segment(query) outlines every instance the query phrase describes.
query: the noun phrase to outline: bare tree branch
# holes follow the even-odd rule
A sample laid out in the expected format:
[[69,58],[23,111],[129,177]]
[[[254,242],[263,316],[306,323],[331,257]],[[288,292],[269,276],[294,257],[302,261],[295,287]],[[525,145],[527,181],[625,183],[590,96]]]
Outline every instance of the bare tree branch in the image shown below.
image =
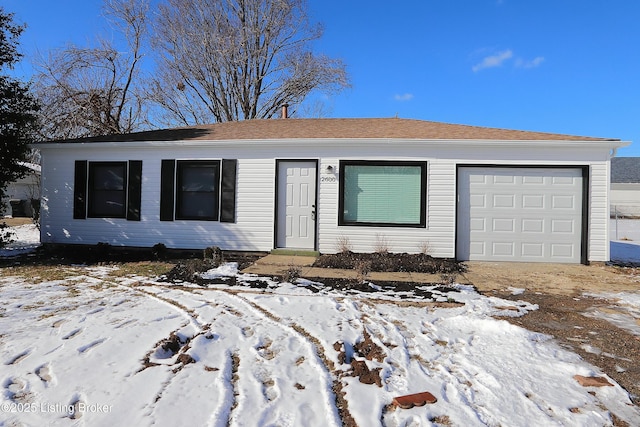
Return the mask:
[[306,0],[168,0],[160,6],[154,34],[154,46],[162,53],[150,92],[151,98],[165,109],[165,121],[191,124],[274,117],[283,103],[298,104],[314,91],[334,92],[349,86],[345,65],[339,60],[311,53],[310,44],[322,36],[322,27],[311,25],[306,12]]
[[147,34],[148,0],[105,0],[104,13],[115,28],[123,35],[127,45],[127,52],[121,52],[116,49],[113,42],[99,39],[97,47],[82,48],[71,45],[63,49],[50,52],[47,58],[41,59],[37,65],[38,73],[34,88],[42,105],[43,136],[47,139],[61,139],[130,132],[140,128],[148,121],[144,110],[143,93],[137,80],[143,55],[143,41]]

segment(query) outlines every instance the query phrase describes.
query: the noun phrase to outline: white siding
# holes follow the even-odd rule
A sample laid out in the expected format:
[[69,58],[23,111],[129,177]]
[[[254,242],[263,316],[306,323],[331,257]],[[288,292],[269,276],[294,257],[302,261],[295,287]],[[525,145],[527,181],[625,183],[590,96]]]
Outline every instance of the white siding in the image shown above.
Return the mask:
[[608,192],[609,188],[610,162],[601,162],[592,164],[590,170],[590,186],[589,191],[590,195],[589,212],[589,246],[588,257],[589,261],[610,261],[609,232],[609,196]]
[[[436,257],[454,257],[456,232],[456,172],[458,165],[481,165],[588,166],[590,170],[589,235],[589,261],[608,261],[608,198],[609,148],[596,145],[569,147],[565,144],[518,142],[507,144],[480,144],[471,140],[468,144],[422,141],[357,140],[353,141],[332,140],[320,141],[303,140],[299,141],[245,141],[237,143],[203,141],[181,145],[175,143],[135,144],[76,144],[72,147],[46,146],[42,147],[43,167],[43,184],[42,241],[46,243],[70,243],[93,244],[104,241],[114,245],[150,247],[160,242],[172,248],[199,248],[216,245],[228,250],[269,251],[274,248],[275,198],[275,159],[318,160],[317,247],[323,253],[335,253],[342,238],[347,238],[354,251],[370,252],[385,242],[392,252],[419,252],[424,245]],[[339,160],[406,160],[427,162],[427,221],[425,228],[338,226]],[[159,221],[160,166],[162,159],[201,159],[238,159],[236,224],[211,221]],[[73,173],[75,160],[108,161],[143,160],[141,221],[90,218],[82,220],[73,220]]]
[[455,226],[456,216],[455,212],[456,202],[456,167],[455,162],[451,161],[434,160],[429,163],[428,190],[427,194],[428,200],[427,210],[428,228],[429,235],[428,240],[428,245],[432,253],[442,257],[447,257],[451,258],[455,257],[455,246],[450,243],[455,240]]
[[[229,250],[265,251],[273,249],[273,237],[275,161],[270,158],[245,159],[225,150],[213,154],[211,150],[181,150],[179,154],[157,148],[148,151],[132,150],[95,150],[78,149],[72,157],[67,150],[45,151],[43,166],[43,200],[41,237],[43,243],[65,243],[94,244],[104,242],[119,246],[150,247],[161,242],[171,248],[191,249],[216,245]],[[211,159],[238,158],[237,194],[242,194],[236,201],[236,223],[223,223],[215,221],[160,221],[159,215],[160,171],[161,160],[167,158],[185,159],[204,158]],[[128,221],[124,219],[105,219],[101,218],[73,219],[73,173],[75,160],[109,161],[139,160],[143,158],[143,170],[141,212],[141,221]]]
[[[340,159],[336,157],[323,158],[320,164],[319,201],[319,222],[318,226],[319,244],[319,251],[323,253],[333,253],[340,249],[340,243],[347,239],[352,250],[356,252],[372,252],[382,246],[387,246],[390,251],[417,253],[428,247],[428,254],[439,257],[455,257],[453,244],[455,232],[455,163],[448,161],[440,162],[432,158],[378,155],[371,149],[368,154],[354,157],[352,151]],[[338,201],[339,181],[338,170],[339,160],[406,160],[427,162],[427,226],[423,228],[398,227],[338,226]],[[327,165],[332,165],[335,170],[331,173],[326,172]]]

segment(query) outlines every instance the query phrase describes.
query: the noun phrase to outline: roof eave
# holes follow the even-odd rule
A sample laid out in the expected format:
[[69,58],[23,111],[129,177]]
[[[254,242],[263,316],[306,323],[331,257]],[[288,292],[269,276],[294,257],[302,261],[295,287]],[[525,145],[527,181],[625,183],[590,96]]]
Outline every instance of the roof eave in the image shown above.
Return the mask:
[[32,148],[76,149],[80,146],[85,147],[135,148],[150,147],[167,147],[178,146],[182,147],[197,146],[222,146],[235,145],[242,146],[247,145],[276,146],[296,144],[301,145],[316,145],[320,143],[327,145],[344,145],[345,140],[354,143],[383,145],[388,144],[401,144],[412,145],[427,144],[433,146],[462,146],[466,145],[481,146],[521,147],[539,146],[558,147],[572,147],[583,146],[615,149],[630,145],[631,141],[590,139],[580,140],[501,140],[479,139],[421,139],[389,138],[291,138],[287,139],[239,139],[217,140],[191,140],[103,142],[51,143],[42,143],[32,144]]

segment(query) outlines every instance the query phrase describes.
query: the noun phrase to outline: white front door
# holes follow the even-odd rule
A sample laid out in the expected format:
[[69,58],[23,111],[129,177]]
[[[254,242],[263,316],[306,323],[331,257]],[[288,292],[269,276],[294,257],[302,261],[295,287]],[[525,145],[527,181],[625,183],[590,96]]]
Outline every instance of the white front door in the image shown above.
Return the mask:
[[315,249],[316,184],[316,161],[278,161],[277,192],[277,240],[276,244],[278,248]]
[[539,168],[463,167],[458,170],[458,223],[457,256],[459,260],[548,262],[577,263],[581,261],[582,235],[583,181],[581,168]]

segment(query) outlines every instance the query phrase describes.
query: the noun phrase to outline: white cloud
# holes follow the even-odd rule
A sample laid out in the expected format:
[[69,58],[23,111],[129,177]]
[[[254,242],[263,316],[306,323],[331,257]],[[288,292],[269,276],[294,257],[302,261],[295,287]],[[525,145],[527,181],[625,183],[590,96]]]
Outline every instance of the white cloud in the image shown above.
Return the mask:
[[410,101],[412,98],[413,100],[414,95],[410,93],[406,93],[404,94],[396,94],[394,95],[394,99],[397,101],[403,102]]
[[541,65],[545,60],[545,58],[541,56],[539,56],[531,60],[528,61],[523,59],[518,59],[516,62],[516,67],[528,69],[531,68],[535,68]]
[[513,57],[513,52],[510,50],[505,50],[492,55],[486,57],[479,63],[473,66],[472,69],[475,72],[479,71],[483,69],[496,67],[501,66],[503,62]]

